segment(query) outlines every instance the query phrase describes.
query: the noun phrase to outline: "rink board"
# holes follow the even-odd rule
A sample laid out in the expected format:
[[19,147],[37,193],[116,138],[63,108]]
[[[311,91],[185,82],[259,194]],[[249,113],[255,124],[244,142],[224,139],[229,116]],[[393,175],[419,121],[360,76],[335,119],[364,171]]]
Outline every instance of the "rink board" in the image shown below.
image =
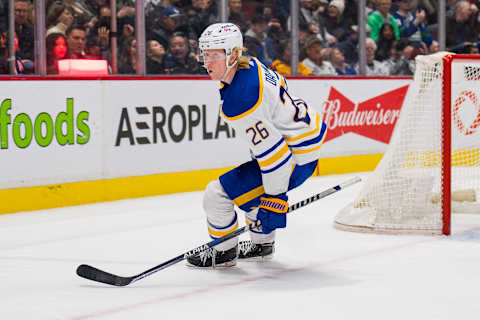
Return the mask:
[[[170,193],[202,190],[208,182],[215,179],[222,173],[250,159],[250,155],[247,144],[239,139],[239,135],[219,117],[218,82],[199,78],[191,79],[139,78],[131,79],[27,79],[20,81],[13,79],[3,79],[0,91],[0,156],[2,167],[0,174],[0,213],[6,213]],[[310,107],[318,109],[329,126],[329,133],[322,148],[323,154],[316,174],[330,174],[373,170],[384,152],[403,100],[410,79],[296,79],[289,79],[290,91],[306,100]]]

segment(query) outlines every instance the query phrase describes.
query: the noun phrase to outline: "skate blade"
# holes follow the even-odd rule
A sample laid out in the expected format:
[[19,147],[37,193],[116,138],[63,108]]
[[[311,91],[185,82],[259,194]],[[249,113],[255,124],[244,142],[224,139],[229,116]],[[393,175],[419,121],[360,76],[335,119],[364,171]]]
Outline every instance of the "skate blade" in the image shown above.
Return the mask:
[[273,254],[271,254],[269,255],[257,257],[245,258],[239,258],[239,260],[243,262],[243,261],[248,262],[267,262],[272,260],[273,258]]
[[235,259],[235,260],[219,264],[216,264],[214,268],[213,266],[205,267],[199,266],[191,264],[187,261],[186,264],[187,267],[197,269],[225,269],[230,268],[236,266],[237,262],[237,259]]

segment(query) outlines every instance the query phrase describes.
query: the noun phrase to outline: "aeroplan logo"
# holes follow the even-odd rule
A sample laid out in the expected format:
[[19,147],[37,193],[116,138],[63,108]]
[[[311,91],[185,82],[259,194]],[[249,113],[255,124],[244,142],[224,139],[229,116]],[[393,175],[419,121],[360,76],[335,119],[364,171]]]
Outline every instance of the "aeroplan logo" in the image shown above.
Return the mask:
[[[11,134],[15,145],[19,148],[27,148],[31,143],[34,137],[37,144],[42,147],[49,146],[55,137],[59,145],[63,146],[69,144],[86,144],[90,138],[90,129],[87,123],[89,116],[88,111],[81,111],[74,117],[74,98],[67,98],[66,105],[67,109],[66,112],[61,112],[56,115],[55,119],[49,114],[45,112],[40,113],[33,119],[25,113],[20,113],[13,118],[12,111],[12,103],[11,99],[6,99],[1,103],[0,110],[0,149],[8,149],[9,145],[9,134]],[[77,130],[77,134],[75,137],[75,126]]]
[[323,121],[329,126],[325,142],[331,140],[350,132],[353,132],[384,143],[389,143],[395,125],[400,115],[400,112],[408,89],[408,85],[396,89],[359,103],[354,103],[333,87],[331,87],[328,99],[324,104],[323,115]]

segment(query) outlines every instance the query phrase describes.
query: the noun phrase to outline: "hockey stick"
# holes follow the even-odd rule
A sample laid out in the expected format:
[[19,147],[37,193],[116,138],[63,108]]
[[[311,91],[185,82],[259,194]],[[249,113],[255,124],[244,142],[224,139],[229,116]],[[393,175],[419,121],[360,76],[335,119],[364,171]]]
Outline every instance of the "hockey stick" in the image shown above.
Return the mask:
[[[83,264],[78,267],[76,272],[80,277],[99,282],[116,286],[125,286],[142,279],[152,274],[182,261],[191,256],[198,254],[230,239],[236,237],[245,232],[252,229],[258,228],[261,224],[258,219],[256,223],[240,228],[229,234],[209,242],[158,265],[139,274],[129,277],[125,277],[119,276],[109,273],[88,265]],[[320,199],[328,196],[336,192],[361,181],[360,177],[356,177],[342,183],[294,204],[289,207],[287,214]]]

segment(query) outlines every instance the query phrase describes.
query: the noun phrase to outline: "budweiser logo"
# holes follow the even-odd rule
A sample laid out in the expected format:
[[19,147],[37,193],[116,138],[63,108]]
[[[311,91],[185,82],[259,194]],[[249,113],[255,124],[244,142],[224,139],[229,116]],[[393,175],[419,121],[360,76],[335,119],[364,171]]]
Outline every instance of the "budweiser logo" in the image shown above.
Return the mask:
[[[460,92],[454,103],[453,114],[453,120],[460,132],[466,135],[470,135],[476,132],[476,131],[480,125],[480,105],[477,97],[475,93],[469,90]],[[476,118],[472,121],[470,125],[468,126],[463,122],[459,114],[461,108],[465,107],[467,100],[472,104],[475,109],[476,114]]]
[[359,103],[354,103],[333,87],[331,87],[328,100],[324,102],[322,116],[329,129],[325,141],[329,141],[347,133],[352,132],[385,143],[389,142],[396,122],[400,115],[400,111],[402,106],[408,89],[408,85],[396,89]]

